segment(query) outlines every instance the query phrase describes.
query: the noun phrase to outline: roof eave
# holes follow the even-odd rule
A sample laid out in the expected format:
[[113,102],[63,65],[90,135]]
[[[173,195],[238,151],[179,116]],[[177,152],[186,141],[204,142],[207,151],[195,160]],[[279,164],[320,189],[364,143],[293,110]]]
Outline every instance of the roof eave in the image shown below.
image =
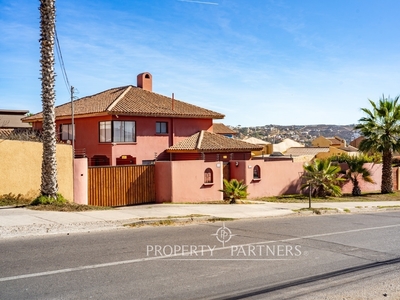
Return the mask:
[[194,150],[176,149],[167,149],[166,152],[171,153],[218,153],[233,153],[231,152],[239,153],[243,153],[260,150],[262,149],[198,149]]
[[131,116],[152,117],[158,117],[179,118],[187,118],[208,119],[222,119],[226,116],[222,115],[220,116],[210,115],[195,115],[171,114],[151,113],[146,113],[134,112],[128,113],[130,112],[124,112],[110,111],[107,113],[113,115],[127,116]]

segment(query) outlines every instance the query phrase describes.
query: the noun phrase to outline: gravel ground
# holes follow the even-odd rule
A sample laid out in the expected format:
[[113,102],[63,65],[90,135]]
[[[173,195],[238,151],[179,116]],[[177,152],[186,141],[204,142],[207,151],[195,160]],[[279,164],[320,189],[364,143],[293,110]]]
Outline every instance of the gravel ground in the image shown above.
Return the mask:
[[100,221],[96,222],[73,223],[69,224],[36,224],[24,226],[16,226],[0,227],[0,238],[9,238],[22,237],[43,235],[52,234],[64,234],[84,232],[92,232],[105,230],[118,229],[124,229],[123,222],[119,221]]

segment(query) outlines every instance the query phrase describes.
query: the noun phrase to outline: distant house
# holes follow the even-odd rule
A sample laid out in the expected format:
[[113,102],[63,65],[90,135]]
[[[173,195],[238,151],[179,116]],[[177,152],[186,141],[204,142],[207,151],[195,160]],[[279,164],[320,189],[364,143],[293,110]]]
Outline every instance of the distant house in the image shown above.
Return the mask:
[[[60,140],[71,143],[74,138],[75,152],[84,153],[89,159],[89,166],[106,165],[150,164],[157,160],[168,158],[167,149],[185,139],[201,131],[213,132],[213,120],[225,118],[222,114],[203,108],[169,97],[158,94],[152,91],[152,75],[146,72],[137,75],[137,86],[131,85],[109,89],[94,95],[84,97],[73,102],[74,110],[74,131],[72,123],[71,102],[55,107],[56,123]],[[22,120],[26,122],[32,123],[34,128],[40,130],[42,126],[43,116],[41,112]]]
[[253,151],[252,154],[254,156],[258,156],[262,155],[269,154],[269,149],[272,148],[268,146],[272,144],[269,142],[267,142],[260,139],[258,139],[254,137],[243,139],[245,142],[260,146],[262,146],[262,150],[257,151]]
[[357,148],[351,145],[347,146],[345,140],[341,138],[336,136],[334,137],[328,137],[326,138],[322,136],[321,136],[312,141],[312,143],[314,147],[328,147],[330,151],[326,152],[322,152],[315,157],[320,158],[326,158],[339,155],[346,154],[350,156],[356,156],[360,154],[360,153]]
[[345,147],[346,147],[346,142],[345,140],[341,138],[336,136],[334,137],[326,137],[320,136],[318,137],[312,141],[312,146],[317,147],[330,147],[330,146],[338,148]]
[[0,110],[0,138],[8,136],[14,132],[18,132],[19,131],[28,129],[33,127],[28,123],[23,123],[21,119],[24,118],[29,111],[27,110],[2,110],[4,109]]

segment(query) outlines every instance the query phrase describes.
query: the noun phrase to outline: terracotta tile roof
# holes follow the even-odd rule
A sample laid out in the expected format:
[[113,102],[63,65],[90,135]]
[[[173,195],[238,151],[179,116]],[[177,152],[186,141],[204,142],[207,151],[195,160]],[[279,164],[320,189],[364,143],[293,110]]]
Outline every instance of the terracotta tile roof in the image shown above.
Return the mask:
[[[133,86],[126,86],[110,89],[94,95],[85,97],[74,101],[74,108],[75,116],[100,113],[140,116],[154,116],[192,118],[205,118],[222,119],[225,115],[174,99]],[[55,107],[56,117],[71,116],[71,102]],[[41,120],[43,117],[41,112],[30,117],[24,118],[25,122],[36,120]]]
[[14,131],[14,129],[8,129],[0,128],[0,138],[9,137]]
[[220,134],[236,134],[238,133],[227,126],[222,123],[213,123],[213,133]]
[[245,152],[257,150],[262,150],[263,147],[245,142],[240,140],[226,137],[219,134],[211,133],[203,130],[174,145],[167,150],[167,152],[184,152],[188,151],[193,152],[193,151],[200,152]]

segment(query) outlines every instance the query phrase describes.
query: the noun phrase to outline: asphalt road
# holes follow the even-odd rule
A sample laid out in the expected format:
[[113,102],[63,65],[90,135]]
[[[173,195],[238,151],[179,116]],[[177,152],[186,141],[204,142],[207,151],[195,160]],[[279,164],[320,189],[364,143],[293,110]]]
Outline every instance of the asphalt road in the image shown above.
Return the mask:
[[252,299],[344,299],[400,299],[399,277],[400,263],[400,212],[395,211],[383,213],[326,215],[322,216],[284,217],[211,223],[181,226],[132,228],[102,232],[0,240],[0,299]]

